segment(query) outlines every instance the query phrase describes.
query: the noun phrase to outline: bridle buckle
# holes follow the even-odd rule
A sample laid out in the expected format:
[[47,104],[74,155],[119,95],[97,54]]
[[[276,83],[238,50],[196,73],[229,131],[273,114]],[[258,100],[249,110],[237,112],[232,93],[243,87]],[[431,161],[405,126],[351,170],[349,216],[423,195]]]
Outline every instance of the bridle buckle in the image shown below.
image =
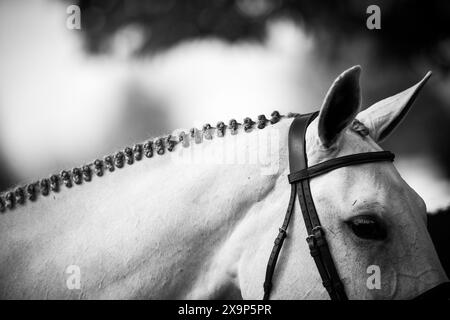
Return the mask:
[[279,227],[279,233],[277,237],[274,242],[274,244],[278,246],[286,237],[287,236],[287,232],[286,229],[285,229],[281,227],[280,229]]
[[322,227],[320,226],[316,226],[311,230],[311,234],[306,238],[310,251],[312,257],[317,256],[319,253],[318,247],[324,244],[325,238],[325,234]]
[[318,256],[319,254],[319,252],[315,236],[314,235],[310,235],[306,238],[306,242],[307,241],[311,256],[314,257]]

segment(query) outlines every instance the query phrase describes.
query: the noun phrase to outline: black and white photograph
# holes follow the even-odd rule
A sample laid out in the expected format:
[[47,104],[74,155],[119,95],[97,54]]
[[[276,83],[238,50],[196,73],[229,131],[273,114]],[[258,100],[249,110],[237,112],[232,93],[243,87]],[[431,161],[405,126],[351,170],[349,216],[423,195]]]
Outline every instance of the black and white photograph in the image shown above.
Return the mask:
[[190,320],[232,316],[264,318],[278,314],[282,301],[325,300],[450,300],[450,2],[439,0],[340,0],[33,0],[0,0],[0,300],[114,300],[177,301],[166,305],[167,313]]

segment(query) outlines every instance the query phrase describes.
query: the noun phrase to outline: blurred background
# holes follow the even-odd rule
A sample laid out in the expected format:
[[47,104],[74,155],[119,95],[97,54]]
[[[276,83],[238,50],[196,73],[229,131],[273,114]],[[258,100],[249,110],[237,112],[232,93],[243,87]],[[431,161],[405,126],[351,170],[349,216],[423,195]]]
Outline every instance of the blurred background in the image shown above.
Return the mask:
[[[361,81],[364,109],[377,101],[410,87],[421,79],[429,69],[434,74],[419,96],[407,119],[383,145],[397,154],[396,165],[405,179],[424,199],[428,207],[434,240],[439,242],[441,257],[448,271],[450,260],[442,253],[450,242],[448,207],[450,203],[450,23],[450,2],[438,0],[378,1],[352,0],[333,1],[279,0],[132,0],[86,1],[38,0],[34,1],[0,0],[0,190],[80,164],[146,138],[171,132],[175,128],[196,126],[269,113],[276,109],[282,112],[309,112],[318,109],[327,90],[338,73],[353,65],[360,64],[363,69]],[[74,4],[81,8],[81,30],[66,28],[67,8]],[[369,30],[366,25],[368,5],[378,5],[381,11],[381,29]]]

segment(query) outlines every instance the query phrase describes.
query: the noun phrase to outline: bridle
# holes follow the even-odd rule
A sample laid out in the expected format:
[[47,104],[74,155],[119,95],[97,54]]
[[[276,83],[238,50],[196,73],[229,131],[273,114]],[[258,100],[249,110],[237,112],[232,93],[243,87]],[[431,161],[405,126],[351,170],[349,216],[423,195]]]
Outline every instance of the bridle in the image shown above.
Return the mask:
[[288,208],[282,226],[276,239],[267,266],[264,287],[264,300],[269,299],[272,286],[272,279],[276,263],[287,232],[288,225],[293,212],[296,195],[298,195],[300,205],[308,235],[306,240],[322,280],[323,284],[332,300],[348,300],[345,290],[330,252],[326,237],[315,208],[310,188],[310,179],[342,167],[367,163],[383,161],[393,161],[395,156],[390,151],[368,152],[339,157],[308,167],[307,163],[306,144],[305,138],[308,125],[316,118],[318,112],[296,116],[290,127],[288,139],[290,172],[288,179],[291,186],[291,193]]

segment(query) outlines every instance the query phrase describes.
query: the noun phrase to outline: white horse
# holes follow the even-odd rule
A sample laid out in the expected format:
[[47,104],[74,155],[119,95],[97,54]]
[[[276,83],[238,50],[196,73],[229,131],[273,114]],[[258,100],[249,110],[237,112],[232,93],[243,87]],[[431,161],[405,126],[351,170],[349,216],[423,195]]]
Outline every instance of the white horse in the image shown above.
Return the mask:
[[[157,154],[112,172],[105,170],[102,177],[93,176],[91,181],[50,193],[6,211],[0,218],[0,297],[5,298],[121,299],[130,298],[157,299],[175,298],[180,299],[226,298],[262,299],[266,264],[276,235],[283,219],[289,197],[287,137],[292,118],[282,117],[280,121],[263,129],[253,128],[246,133],[241,124],[234,136],[227,127],[224,137],[218,137],[218,129],[208,131],[212,138],[197,132],[195,139],[185,136],[183,142],[176,145],[170,156]],[[414,297],[448,280],[439,261],[426,228],[426,210],[424,202],[404,181],[391,163],[379,162],[341,168],[310,180],[312,195],[329,243],[331,252],[349,299],[406,299]],[[343,73],[330,88],[318,117],[307,129],[306,143],[309,165],[347,154],[382,150],[377,143],[387,137],[404,116],[428,77],[409,89],[374,105],[360,112],[359,66]],[[307,235],[297,202],[294,214],[275,272],[271,299],[328,299],[305,239]],[[192,161],[192,156],[218,154],[224,146],[243,146],[248,157],[241,161],[235,160],[240,157],[227,149],[222,155],[232,161]],[[257,138],[263,131],[272,142],[270,148],[265,148],[272,165],[248,160],[263,147]],[[378,276],[379,285],[371,286],[369,277]]]

